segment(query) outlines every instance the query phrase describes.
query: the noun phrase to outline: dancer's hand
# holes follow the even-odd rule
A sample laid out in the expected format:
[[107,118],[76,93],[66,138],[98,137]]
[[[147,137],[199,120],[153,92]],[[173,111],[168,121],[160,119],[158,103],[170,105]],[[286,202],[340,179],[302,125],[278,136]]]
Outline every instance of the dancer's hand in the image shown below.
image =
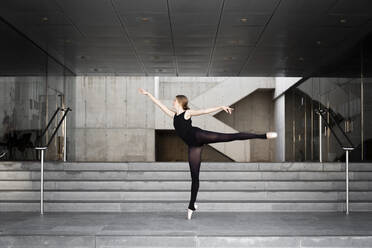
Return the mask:
[[221,106],[224,111],[230,114],[231,114],[231,113],[233,109],[234,108],[232,108],[225,106]]
[[141,94],[148,95],[149,93],[142,88],[138,88],[138,89]]

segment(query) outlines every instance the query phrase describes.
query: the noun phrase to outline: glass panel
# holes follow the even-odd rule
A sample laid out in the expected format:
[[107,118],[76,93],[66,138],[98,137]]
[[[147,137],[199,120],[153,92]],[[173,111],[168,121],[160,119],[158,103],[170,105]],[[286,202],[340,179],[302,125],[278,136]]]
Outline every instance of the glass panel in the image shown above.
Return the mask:
[[364,144],[363,149],[363,153],[365,161],[367,161],[371,162],[372,160],[372,96],[372,77],[367,77],[369,78],[364,78],[364,123],[363,142]]
[[[50,57],[38,47],[15,31],[6,24],[0,21],[0,29],[3,38],[0,41],[0,122],[0,156],[2,160],[35,160],[39,158],[34,148],[38,144],[37,137],[41,134],[57,107],[62,107],[66,88],[72,90],[71,86],[74,81],[71,74],[66,72],[65,68]],[[62,130],[60,130],[47,151],[46,159],[58,160],[62,159],[61,152],[61,140],[63,136]],[[44,146],[54,130],[52,129],[57,126],[57,119],[50,128],[46,137],[41,141]],[[70,79],[65,81],[65,74]],[[67,88],[66,83],[67,81],[69,85]]]

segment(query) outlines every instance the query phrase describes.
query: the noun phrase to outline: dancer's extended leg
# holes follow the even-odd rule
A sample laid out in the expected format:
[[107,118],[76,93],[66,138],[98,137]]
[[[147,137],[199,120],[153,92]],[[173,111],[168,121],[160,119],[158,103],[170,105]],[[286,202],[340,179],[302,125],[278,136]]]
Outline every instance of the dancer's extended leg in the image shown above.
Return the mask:
[[245,132],[231,133],[225,133],[210,131],[201,129],[197,129],[195,133],[196,140],[202,144],[214,143],[221,142],[227,142],[236,140],[257,139],[267,139],[266,133],[262,134],[258,134]]
[[203,146],[189,146],[188,149],[188,157],[191,176],[192,180],[191,187],[191,193],[190,200],[188,208],[192,210],[195,210],[194,205],[197,195],[199,187],[199,176],[201,160],[201,153]]

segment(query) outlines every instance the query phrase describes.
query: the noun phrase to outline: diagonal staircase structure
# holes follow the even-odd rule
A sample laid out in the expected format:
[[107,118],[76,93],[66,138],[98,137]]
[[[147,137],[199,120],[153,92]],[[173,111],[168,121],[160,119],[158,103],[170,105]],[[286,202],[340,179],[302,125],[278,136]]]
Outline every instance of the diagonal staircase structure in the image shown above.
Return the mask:
[[[246,78],[243,77],[239,78],[225,78],[225,79],[203,93],[189,99],[189,106],[194,109],[200,109],[213,107],[222,105],[231,106],[247,96],[260,89],[275,89],[275,78],[261,77],[248,77]],[[250,140],[236,140],[238,141],[215,143],[211,143],[210,146],[237,162],[250,162]],[[208,130],[218,132],[231,133],[240,132],[212,116],[219,112],[215,112],[210,114],[198,116],[192,118],[192,125]],[[162,115],[165,115],[163,113],[157,112]]]

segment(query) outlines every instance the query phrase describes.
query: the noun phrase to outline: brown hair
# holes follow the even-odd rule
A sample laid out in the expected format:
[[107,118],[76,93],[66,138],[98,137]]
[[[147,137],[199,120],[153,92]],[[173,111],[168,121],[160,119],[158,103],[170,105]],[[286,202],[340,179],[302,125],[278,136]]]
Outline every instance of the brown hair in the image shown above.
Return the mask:
[[184,110],[191,109],[188,106],[188,98],[184,95],[176,95],[177,100]]

